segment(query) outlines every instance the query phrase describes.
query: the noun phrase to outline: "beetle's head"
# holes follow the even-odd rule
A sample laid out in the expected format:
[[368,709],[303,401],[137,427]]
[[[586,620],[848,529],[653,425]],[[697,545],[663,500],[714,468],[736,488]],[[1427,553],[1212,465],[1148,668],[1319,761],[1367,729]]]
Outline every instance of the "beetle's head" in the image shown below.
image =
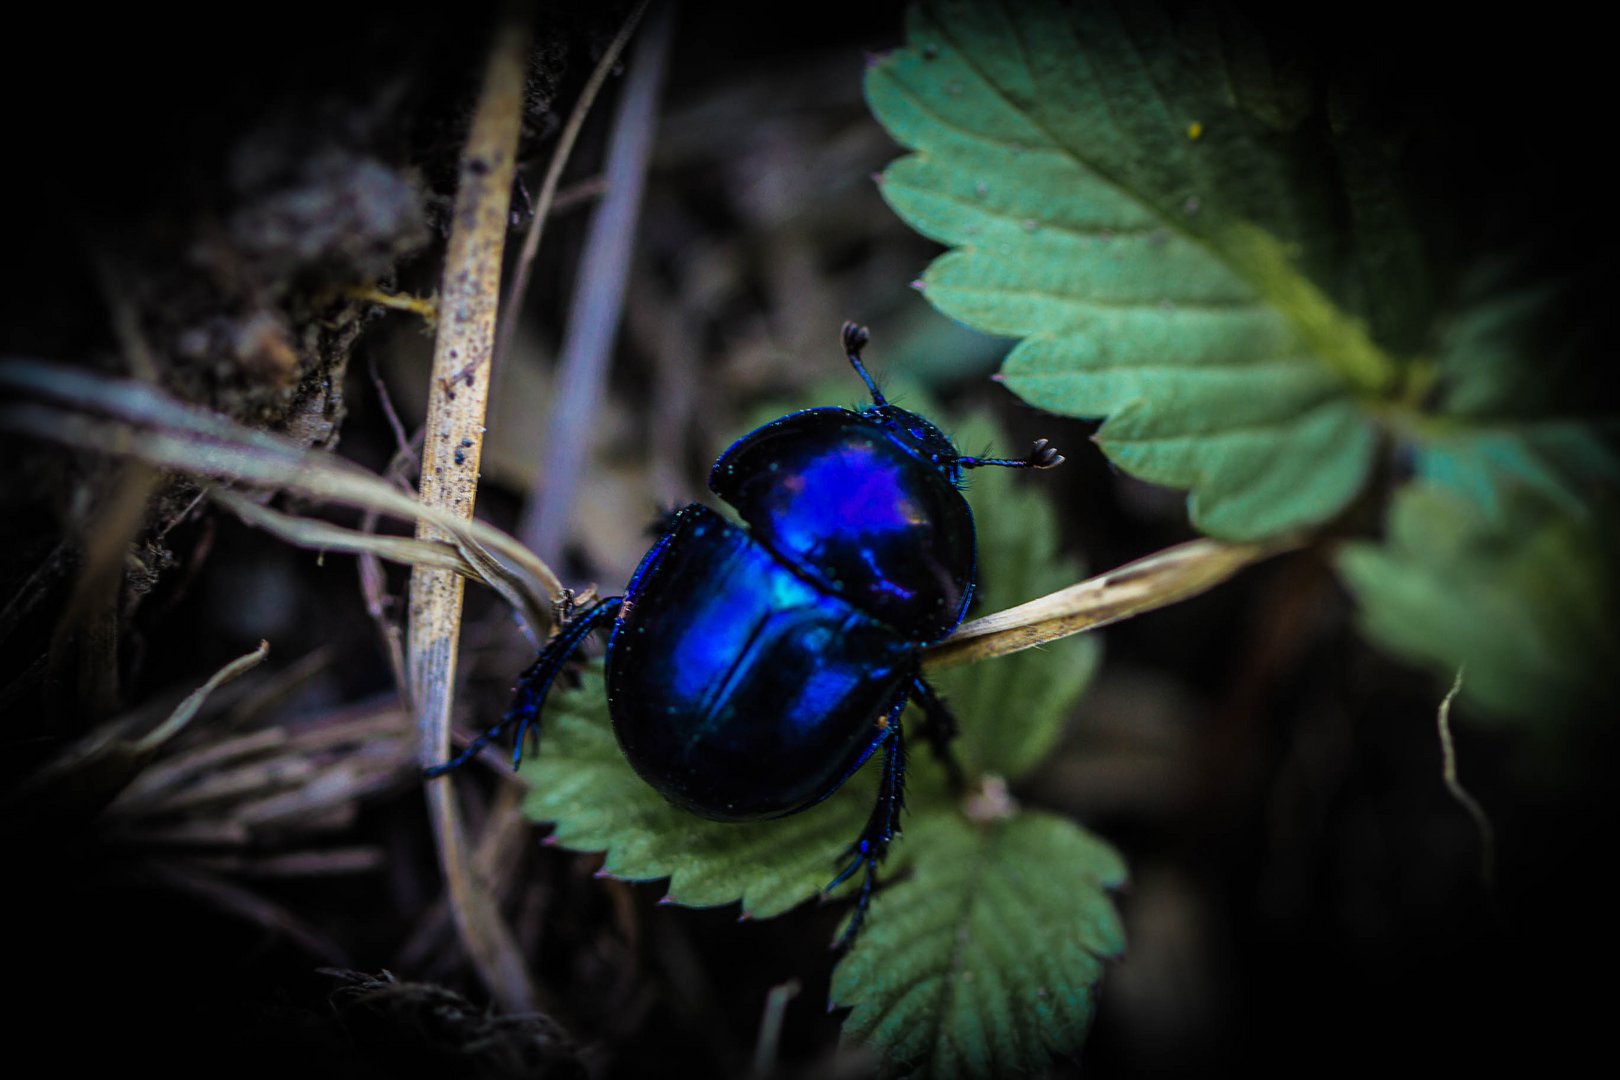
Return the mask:
[[921,415],[886,402],[861,410],[861,415],[879,422],[900,442],[918,456],[930,462],[954,483],[961,473],[958,464],[960,455],[948,437],[930,421]]

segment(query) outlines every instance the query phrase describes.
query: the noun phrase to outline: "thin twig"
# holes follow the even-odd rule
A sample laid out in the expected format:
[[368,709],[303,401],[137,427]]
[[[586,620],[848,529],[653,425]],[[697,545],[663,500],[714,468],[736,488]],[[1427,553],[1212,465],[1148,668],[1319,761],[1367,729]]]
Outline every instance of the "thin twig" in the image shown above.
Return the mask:
[[214,873],[263,878],[318,877],[374,872],[386,866],[386,853],[379,847],[353,846],[313,851],[297,851],[279,855],[249,856],[233,854],[208,856],[194,855],[188,860],[194,867]]
[[89,450],[136,459],[193,476],[209,476],[266,488],[291,490],[312,498],[375,511],[410,521],[424,521],[445,532],[472,563],[485,562],[467,551],[482,546],[511,566],[524,584],[518,591],[532,597],[530,615],[546,626],[551,599],[561,592],[561,583],[546,565],[514,538],[482,521],[464,519],[450,509],[425,504],[350,461],[296,445],[285,438],[245,426],[221,415],[187,405],[148,385],[33,360],[0,358],[0,388],[65,405],[67,409],[0,398],[0,428]]
[[[529,27],[516,5],[507,8],[496,34],[464,153],[443,276],[419,495],[423,505],[444,508],[463,520],[472,520],[482,448],[501,269],[523,104]],[[429,812],[456,926],[476,970],[504,1011],[517,1012],[532,1010],[535,997],[522,957],[487,890],[473,873],[451,781],[443,780],[426,785]],[[412,572],[409,617],[409,674],[412,703],[418,717],[420,763],[429,766],[448,757],[464,579],[451,570],[416,567]],[[418,526],[418,540],[450,539],[425,521]]]
[[617,112],[606,164],[607,191],[592,217],[570,310],[540,470],[516,535],[542,558],[560,554],[606,379],[606,372],[621,319],[622,308],[673,25],[672,4],[659,5],[637,49]]
[[120,603],[127,558],[144,523],[151,498],[159,488],[162,476],[146,465],[135,461],[122,461],[106,492],[85,527],[81,542],[83,559],[72,594],[57,620],[48,651],[47,686],[59,687],[80,715],[98,720],[113,714],[119,702]]
[[272,509],[229,489],[217,488],[210,493],[214,501],[246,523],[269,533],[290,544],[325,551],[367,554],[410,565],[451,571],[473,580],[481,580],[481,576],[453,545],[441,540],[424,540],[399,536],[391,536],[345,528],[320,519],[298,517]]
[[198,777],[215,775],[220,769],[235,765],[243,759],[282,751],[289,739],[286,730],[278,725],[208,743],[197,749],[173,755],[146,768],[119,795],[110,808],[113,815],[135,816],[143,813]]
[[1285,540],[1267,543],[1230,543],[1209,539],[1200,539],[1169,548],[1027,603],[966,623],[954,635],[926,651],[924,665],[930,668],[952,666],[1019,651],[1188,599],[1224,582],[1249,565],[1298,546],[1298,540]]
[[414,314],[423,319],[431,329],[436,324],[439,313],[439,307],[434,297],[421,298],[410,294],[391,293],[370,285],[364,286],[353,286],[344,290],[346,296],[354,300]]
[[1442,776],[1446,787],[1453,797],[1473,819],[1481,838],[1481,876],[1487,892],[1494,895],[1494,832],[1491,822],[1480,804],[1462,785],[1458,776],[1456,753],[1449,722],[1450,709],[1463,684],[1464,670],[1460,665],[1451,687],[1443,699],[1437,711],[1437,725],[1442,753]]
[[[389,662],[399,700],[404,703],[409,697],[403,630],[391,613],[395,599],[387,592],[387,580],[379,557],[371,552],[360,552],[356,562],[361,589],[368,613],[377,629]],[[396,450],[383,474],[403,490],[410,491],[420,471],[419,446],[422,434],[419,428],[414,438],[407,433],[395,409],[386,385],[377,370],[374,355],[368,354],[368,371],[385,416],[395,437]],[[362,518],[360,532],[375,533],[380,516],[376,511],[368,511]]]
[[414,441],[407,433],[384,382],[377,368],[374,354],[367,352],[367,370],[386,420],[394,436],[396,445],[395,454],[388,471],[392,472],[395,464],[403,456],[419,468],[419,457],[413,447]]
[[801,991],[800,981],[795,978],[773,987],[768,993],[762,1014],[752,1062],[751,1076],[762,1079],[776,1074],[778,1053],[782,1029],[787,1006]]
[[496,364],[508,353],[545,223],[551,212],[562,172],[569,158],[580,131],[598,93],[618,59],[650,1],[640,0],[626,20],[593,71],[560,136],[541,188],[529,229],[515,264],[507,292],[493,354]]
[[70,776],[92,774],[96,783],[109,789],[105,793],[109,799],[135,776],[160,748],[189,725],[213,692],[261,663],[268,654],[268,643],[261,641],[258,648],[228,663],[214,673],[204,684],[181,701],[162,722],[141,734],[134,730],[142,718],[139,713],[103,724],[67,748],[16,788],[15,795],[22,796],[48,789]]
[[585,205],[599,198],[606,191],[607,183],[605,177],[592,177],[577,182],[558,191],[550,207],[550,216],[557,216],[571,210]]

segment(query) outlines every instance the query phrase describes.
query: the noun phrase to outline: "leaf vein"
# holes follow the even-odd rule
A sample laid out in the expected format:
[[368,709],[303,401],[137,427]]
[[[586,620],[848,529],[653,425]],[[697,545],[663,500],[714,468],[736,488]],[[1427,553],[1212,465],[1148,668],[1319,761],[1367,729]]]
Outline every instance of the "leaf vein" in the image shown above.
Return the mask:
[[[1149,444],[1199,443],[1214,439],[1228,439],[1237,438],[1252,439],[1265,437],[1268,442],[1272,438],[1263,434],[1267,432],[1300,426],[1309,418],[1329,407],[1342,404],[1342,398],[1336,395],[1292,414],[1286,419],[1275,421],[1259,420],[1233,424],[1215,431],[1133,436],[1113,439],[1116,443]],[[1106,421],[1099,433],[1099,438],[1106,438],[1104,433],[1109,425]]]
[[[1203,310],[1225,312],[1251,310],[1264,314],[1274,311],[1270,306],[1255,300],[1206,300],[1160,299],[1137,301],[1092,299],[1081,299],[1071,294],[1048,292],[1033,288],[960,285],[953,283],[944,283],[934,287],[974,296],[1022,297],[1031,299],[1054,300],[1081,307],[1091,307],[1109,310],[1143,310],[1160,309],[1168,316],[1173,316],[1177,310]],[[968,245],[958,245],[961,250],[976,253],[982,250]]]
[[[1155,362],[1129,361],[1082,366],[1071,370],[1049,371],[1017,370],[1004,373],[1007,379],[1023,382],[1067,381],[1117,373],[1136,375],[1172,374],[1233,372],[1254,373],[1255,369],[1272,368],[1286,372],[1297,371],[1297,359],[1290,355],[1270,355],[1255,353],[1213,359],[1199,358],[1176,362],[1169,358],[1170,354]],[[1340,396],[1335,387],[1333,396]]]
[[[1146,238],[1163,232],[1163,225],[1106,227],[1089,230],[1072,224],[1044,220],[1038,223],[1043,232],[1058,232],[1078,238],[1105,242],[1118,239]],[[1016,215],[941,189],[903,183],[896,186],[927,194],[942,201],[963,207],[972,212],[1012,224],[1022,228],[1026,219]],[[917,157],[931,159],[938,157],[926,151],[914,151]],[[963,244],[956,246],[973,250],[980,250]]]
[[[1004,91],[974,59],[969,51],[940,26],[942,36],[950,40],[961,60],[995,96],[1044,134],[1048,145],[1061,156],[1065,157],[1082,171],[1096,177],[1124,198],[1150,209],[1172,228],[1201,245],[1208,247],[1204,239],[1177,224],[1175,219],[1110,171],[1087,159],[1057,138],[1056,134],[1032,111],[1025,110]],[[1121,130],[1115,115],[1113,103],[1107,94],[1100,94],[1099,99],[1110,117],[1116,132]],[[1236,272],[1219,251],[1213,251],[1223,265]],[[1025,60],[1025,68],[1034,83],[1036,77]],[[1083,54],[1084,50],[1076,37],[1076,50]]]

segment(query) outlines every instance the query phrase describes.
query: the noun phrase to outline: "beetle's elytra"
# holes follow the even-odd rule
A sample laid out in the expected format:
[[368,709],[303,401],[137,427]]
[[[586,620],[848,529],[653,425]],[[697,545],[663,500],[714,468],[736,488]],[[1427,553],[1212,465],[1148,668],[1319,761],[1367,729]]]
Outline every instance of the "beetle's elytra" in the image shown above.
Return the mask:
[[874,402],[860,411],[820,407],[787,415],[742,437],[715,463],[709,478],[710,490],[737,509],[745,528],[696,503],[675,513],[632,577],[624,596],[602,599],[565,624],[520,679],[508,714],[454,759],[427,771],[442,776],[515,726],[514,768],[556,676],[594,630],[611,627],[605,671],[609,710],[620,746],[639,775],[670,801],[703,817],[739,822],[795,814],[827,797],[881,748],[883,775],[873,812],[828,890],[866,868],[856,911],[841,944],[853,938],[866,912],[878,865],[898,829],[906,764],[900,713],[915,700],[926,717],[920,731],[956,775],[949,748],[955,720],[920,674],[920,650],[950,634],[963,620],[975,582],[975,535],[972,514],[959,489],[962,470],[987,465],[1048,468],[1064,460],[1042,439],[1022,460],[963,457],[931,422],[885,401],[860,359],[868,331],[846,322],[841,342]]

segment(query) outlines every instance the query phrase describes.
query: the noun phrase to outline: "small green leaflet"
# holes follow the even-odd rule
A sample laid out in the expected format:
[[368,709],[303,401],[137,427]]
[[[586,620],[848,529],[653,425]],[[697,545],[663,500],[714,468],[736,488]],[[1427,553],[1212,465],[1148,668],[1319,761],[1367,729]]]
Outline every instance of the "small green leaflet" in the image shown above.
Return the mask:
[[1583,515],[1600,483],[1613,491],[1620,486],[1620,460],[1612,447],[1620,427],[1611,422],[1608,436],[1599,425],[1572,418],[1495,423],[1473,422],[1465,424],[1434,423],[1426,426],[1418,441],[1416,463],[1420,478],[1469,500],[1498,522],[1506,519],[1513,488],[1528,485],[1559,504],[1567,514]]
[[740,824],[708,821],[674,807],[636,775],[620,752],[606,709],[600,664],[585,670],[578,690],[554,695],[545,708],[540,755],[526,759],[521,773],[531,788],[523,810],[533,820],[555,822],[554,840],[570,849],[607,852],[603,871],[626,880],[670,879],[668,900],[688,906],[718,906],[741,900],[744,911],[759,918],[777,915],[819,894],[832,878],[837,858],[860,832],[875,800],[876,770],[864,769],[826,802],[800,814],[772,821]]
[[976,825],[955,813],[920,814],[906,826],[912,872],[875,898],[861,945],[835,971],[831,992],[835,1003],[855,1006],[845,1022],[845,1037],[879,1047],[885,1073],[946,1077],[1023,1075],[1045,1071],[1054,1056],[1075,1053],[1087,1033],[1103,961],[1123,952],[1124,934],[1107,892],[1125,882],[1124,864],[1109,847],[1065,820],[1026,810],[1009,819]]
[[1340,559],[1341,574],[1360,602],[1363,627],[1371,638],[1448,679],[1464,667],[1463,697],[1484,713],[1547,729],[1560,720],[1613,713],[1602,704],[1620,660],[1620,639],[1613,622],[1617,583],[1612,567],[1620,477],[1615,418],[1592,414],[1604,398],[1598,388],[1581,385],[1602,374],[1587,354],[1603,309],[1600,298],[1565,293],[1569,283],[1535,277],[1505,258],[1476,271],[1440,345],[1434,415],[1414,419],[1410,436],[1416,482],[1398,492],[1390,510],[1386,542],[1349,546]]
[[1414,436],[1418,476],[1472,502],[1499,526],[1507,520],[1506,503],[1515,487],[1528,487],[1576,517],[1620,491],[1619,423],[1614,416],[1591,416],[1601,389],[1580,385],[1600,371],[1587,354],[1598,333],[1595,325],[1606,305],[1602,296],[1567,296],[1561,282],[1515,280],[1514,267],[1507,260],[1476,271],[1467,291],[1471,294],[1447,330],[1439,353],[1440,388],[1437,415],[1418,423]]
[[1349,544],[1339,558],[1341,574],[1361,604],[1361,618],[1370,637],[1447,679],[1464,666],[1463,697],[1493,715],[1542,724],[1584,715],[1611,721],[1613,673],[1620,668],[1620,634],[1614,622],[1615,576],[1611,557],[1620,539],[1614,508],[1576,515],[1525,486],[1512,490],[1497,518],[1456,493],[1431,485],[1415,485],[1403,490],[1395,502],[1385,544]]
[[[977,2],[927,4],[912,13],[907,47],[873,65],[866,92],[874,114],[911,153],[886,169],[881,189],[892,207],[919,232],[953,247],[923,275],[923,292],[938,309],[983,331],[1025,338],[1003,366],[1005,383],[1031,403],[1069,415],[1109,417],[1098,440],[1115,463],[1143,479],[1190,488],[1193,520],[1205,533],[1251,540],[1323,521],[1338,513],[1367,481],[1377,432],[1368,404],[1388,398],[1406,378],[1402,367],[1316,281],[1334,276],[1326,256],[1334,199],[1387,208],[1397,200],[1340,178],[1340,192],[1300,184],[1300,159],[1314,151],[1294,127],[1303,111],[1301,92],[1269,66],[1262,46],[1227,22],[1175,24],[1150,5]],[[1404,220],[1394,211],[1355,219],[1385,240],[1379,257],[1413,262],[1396,229]]]

